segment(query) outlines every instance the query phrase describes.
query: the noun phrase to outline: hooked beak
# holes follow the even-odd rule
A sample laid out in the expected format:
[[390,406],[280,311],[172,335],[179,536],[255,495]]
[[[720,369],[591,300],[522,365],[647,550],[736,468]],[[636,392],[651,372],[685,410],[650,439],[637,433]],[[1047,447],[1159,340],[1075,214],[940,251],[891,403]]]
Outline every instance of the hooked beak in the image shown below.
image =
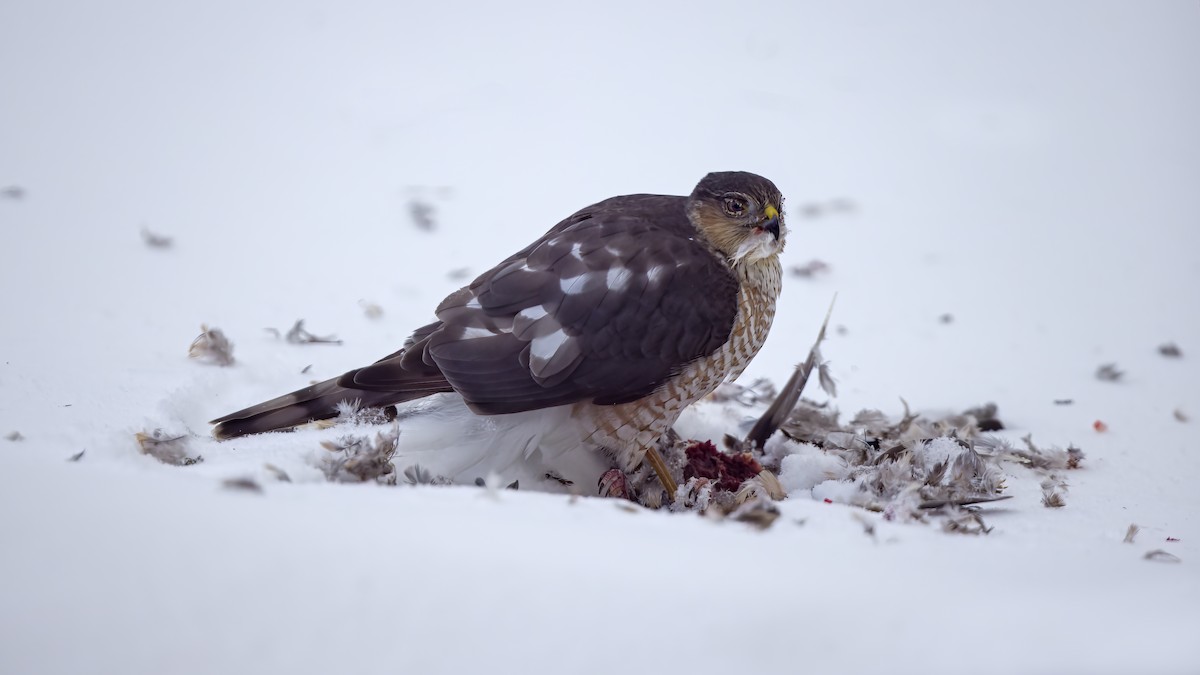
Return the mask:
[[769,205],[763,210],[767,218],[760,226],[763,230],[771,233],[778,242],[780,235],[780,215],[777,209],[773,205]]

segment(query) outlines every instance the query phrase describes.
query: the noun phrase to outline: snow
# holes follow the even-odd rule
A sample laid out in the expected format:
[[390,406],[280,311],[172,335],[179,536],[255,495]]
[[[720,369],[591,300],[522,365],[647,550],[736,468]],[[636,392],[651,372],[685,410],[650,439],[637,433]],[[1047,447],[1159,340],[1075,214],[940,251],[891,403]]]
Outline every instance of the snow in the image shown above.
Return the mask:
[[[150,3],[7,2],[0,17],[0,179],[0,211],[0,357],[0,431],[25,437],[0,444],[0,673],[610,672],[616,670],[986,673],[1192,673],[1200,671],[1200,530],[1195,433],[1200,416],[1200,199],[1200,47],[1197,3],[745,3],[482,4],[471,8],[374,2]],[[982,508],[990,535],[955,535],[822,500],[846,485],[815,480],[830,467],[796,464],[782,518],[767,530],[685,514],[632,511],[622,502],[519,490],[331,484],[323,479],[320,444],[337,430],[211,442],[205,420],[391,354],[443,297],[580,206],[618,193],[686,193],[707,170],[747,169],[771,177],[789,199],[787,266],[822,259],[830,268],[807,279],[788,275],[771,338],[742,381],[768,376],[779,385],[808,349],[834,292],[839,294],[825,356],[833,361],[841,411],[953,411],[995,400],[1010,438],[1084,448],[1061,509],[1043,508],[1037,476],[1009,466],[1009,500]],[[139,453],[133,433],[158,429],[190,438],[203,464],[169,467]],[[231,338],[237,364],[225,369],[185,358],[203,322]],[[317,335],[336,333],[344,345],[291,345],[262,329],[290,327],[298,317]],[[692,415],[692,429],[730,430],[729,410]],[[1127,374],[1116,383],[1096,380],[1094,370],[1111,361]],[[175,240],[164,250],[142,243],[141,228]],[[225,479],[252,477],[263,493],[223,487]],[[853,203],[806,219],[805,204]],[[432,207],[433,230],[413,224],[421,205]],[[1156,548],[1178,555],[1178,564],[1143,559]],[[1182,359],[1156,352],[1168,340],[1181,346]]]

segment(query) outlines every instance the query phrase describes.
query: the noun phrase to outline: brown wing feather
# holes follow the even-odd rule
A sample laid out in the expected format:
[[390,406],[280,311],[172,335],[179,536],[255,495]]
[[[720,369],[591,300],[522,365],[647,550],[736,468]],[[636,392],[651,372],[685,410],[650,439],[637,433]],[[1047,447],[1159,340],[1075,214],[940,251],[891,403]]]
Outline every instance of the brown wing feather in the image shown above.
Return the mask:
[[684,212],[685,198],[647,195],[609,199],[572,216],[537,241],[450,297],[438,309],[439,323],[421,335],[406,351],[343,377],[339,384],[365,389],[416,385],[419,377],[436,378],[435,371],[480,414],[509,413],[588,400],[601,404],[625,403],[646,396],[688,363],[716,350],[727,340],[736,316],[737,281],[727,266],[699,241]]
[[601,404],[618,404],[646,396],[690,362],[715,351],[727,340],[736,316],[737,282],[727,265],[700,242],[685,214],[686,197],[636,195],[606,200],[572,215],[536,241],[446,299],[437,309],[438,321],[418,329],[401,350],[369,366],[214,420],[219,438],[278,429],[334,416],[338,402],[357,399],[366,405],[386,405],[455,390],[480,414],[510,413],[588,400]]

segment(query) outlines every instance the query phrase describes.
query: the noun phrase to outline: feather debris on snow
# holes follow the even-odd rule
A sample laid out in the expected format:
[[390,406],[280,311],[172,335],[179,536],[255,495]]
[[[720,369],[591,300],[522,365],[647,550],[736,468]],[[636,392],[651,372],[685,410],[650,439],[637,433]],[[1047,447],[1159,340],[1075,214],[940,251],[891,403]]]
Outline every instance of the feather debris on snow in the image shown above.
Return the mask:
[[6,440],[14,442],[24,440],[25,437],[18,431],[14,430],[5,436]]
[[433,474],[417,463],[406,468],[403,473],[405,483],[409,485],[431,485],[435,486],[448,485],[452,484],[451,480],[443,476]]
[[381,306],[375,303],[362,300],[360,300],[358,304],[363,309],[365,316],[369,319],[375,320],[381,318],[383,314],[383,310]]
[[1117,368],[1116,363],[1102,364],[1097,370],[1095,374],[1096,378],[1102,381],[1115,382],[1121,380],[1125,373]]
[[396,472],[392,460],[396,451],[400,432],[399,425],[394,423],[391,428],[379,432],[372,438],[366,435],[355,436],[351,435],[344,436],[335,441],[324,441],[320,444],[332,454],[326,457],[322,467],[327,479],[333,482],[366,482],[371,481],[388,485],[396,485]]
[[265,469],[275,477],[279,482],[292,482],[290,476],[282,469],[270,463],[267,463],[262,466]]
[[328,425],[332,426],[338,424],[367,425],[379,425],[394,421],[397,416],[397,410],[395,406],[374,407],[362,407],[360,398],[340,401],[336,406],[338,413],[337,418]]
[[803,265],[794,265],[789,270],[792,276],[803,278],[811,279],[830,271],[830,266],[826,263],[818,259],[813,259]]
[[1182,562],[1181,558],[1171,553],[1161,549],[1155,549],[1144,554],[1144,559],[1152,561],[1165,562],[1171,562],[1175,563]]
[[1124,538],[1122,543],[1134,543],[1134,539],[1140,530],[1140,528],[1135,524],[1130,524],[1127,530]]
[[426,231],[433,231],[436,227],[436,221],[434,213],[434,207],[431,203],[418,199],[414,198],[409,201],[408,208],[409,214],[414,224],[420,229]]
[[1185,423],[1191,420],[1190,419],[1189,416],[1184,413],[1182,409],[1177,409],[1173,410],[1173,415],[1176,420]]
[[1065,480],[1056,479],[1053,475],[1043,480],[1040,486],[1042,490],[1042,504],[1049,508],[1060,508],[1066,506],[1064,495],[1067,489],[1067,484]]
[[746,502],[729,514],[729,518],[736,521],[748,523],[761,530],[771,527],[781,515],[780,510],[771,500],[759,497]]
[[820,365],[820,344],[824,341],[828,325],[836,299],[836,294],[828,310],[817,337],[805,361],[798,365],[779,395],[750,431],[744,442],[749,448],[763,448],[768,440],[788,417],[798,401],[806,383],[814,368]]
[[1158,348],[1159,353],[1164,357],[1173,358],[1182,358],[1182,351],[1175,343],[1170,342],[1160,345]]
[[142,227],[140,231],[143,241],[149,248],[160,249],[167,249],[172,247],[173,243],[173,238],[151,232],[148,228]]
[[[336,339],[336,335],[318,336],[311,333],[304,328],[304,319],[297,319],[295,323],[283,337],[287,342],[295,344],[333,344],[338,345],[342,344],[342,340]],[[280,337],[280,331],[273,328],[265,329],[273,333],[276,337]]]
[[[984,433],[984,429],[1003,428],[995,404],[970,408],[965,413],[930,419],[910,412],[906,403],[903,417],[895,423],[876,410],[861,411],[846,425],[839,424],[837,413],[820,404],[801,399],[780,427],[783,438],[772,441],[754,455],[767,471],[778,472],[783,486],[792,491],[821,489],[837,501],[883,513],[884,519],[925,521],[932,517],[940,518],[945,531],[980,535],[990,531],[973,505],[1008,499],[1001,461],[1017,462],[1049,477],[1049,472],[1078,468],[1084,454],[1077,448],[1040,448],[1027,437],[1023,448],[1015,448],[1005,439]],[[1066,484],[1055,476],[1052,486],[1048,486],[1052,501],[1061,501]],[[841,484],[851,489],[829,488]]]
[[228,490],[247,492],[258,494],[263,494],[263,489],[259,483],[249,477],[237,477],[223,480],[221,486]]
[[202,324],[201,333],[190,345],[188,353],[189,358],[197,359],[202,362],[223,366],[229,366],[234,363],[233,350],[233,345],[218,328],[210,328]]
[[194,457],[189,456],[187,444],[187,435],[169,436],[161,429],[156,428],[151,432],[136,432],[135,438],[142,453],[151,456],[166,464],[177,466],[188,466],[202,462],[204,457],[198,455]]

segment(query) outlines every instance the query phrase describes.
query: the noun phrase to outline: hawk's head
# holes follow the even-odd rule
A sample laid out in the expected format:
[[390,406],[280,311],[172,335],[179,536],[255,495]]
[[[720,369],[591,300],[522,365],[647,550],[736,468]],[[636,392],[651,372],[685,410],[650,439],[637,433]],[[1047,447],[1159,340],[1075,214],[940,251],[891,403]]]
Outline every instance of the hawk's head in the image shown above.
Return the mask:
[[782,210],[782,196],[777,187],[768,179],[748,172],[713,172],[704,177],[691,194],[688,205],[688,216],[695,227],[702,232],[715,248],[726,256],[732,263],[749,262],[778,255],[783,250],[786,234]]

